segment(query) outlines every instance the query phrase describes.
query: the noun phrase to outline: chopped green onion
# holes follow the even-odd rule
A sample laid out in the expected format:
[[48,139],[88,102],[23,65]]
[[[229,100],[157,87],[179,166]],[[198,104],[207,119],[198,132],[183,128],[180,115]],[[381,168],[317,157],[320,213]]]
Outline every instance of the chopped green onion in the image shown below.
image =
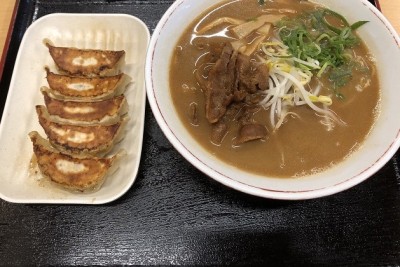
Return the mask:
[[320,78],[325,71],[328,66],[332,64],[328,61],[324,63],[324,64],[317,74],[317,77]]
[[[352,78],[351,71],[340,67],[348,64],[354,60],[347,50],[360,43],[359,39],[352,32],[368,22],[366,21],[359,21],[351,25],[343,16],[329,9],[319,9],[307,15],[292,19],[283,19],[278,24],[279,29],[278,34],[284,45],[287,46],[288,54],[294,57],[296,67],[304,67],[317,72],[316,75],[320,78],[325,72],[329,72],[329,79],[332,83],[337,96],[343,99],[343,96],[336,92],[339,88],[343,86]],[[328,22],[329,16],[338,19],[342,26],[336,27]]]
[[350,26],[351,30],[353,30],[353,31],[357,29],[365,24],[369,22],[370,21],[359,21],[355,23]]

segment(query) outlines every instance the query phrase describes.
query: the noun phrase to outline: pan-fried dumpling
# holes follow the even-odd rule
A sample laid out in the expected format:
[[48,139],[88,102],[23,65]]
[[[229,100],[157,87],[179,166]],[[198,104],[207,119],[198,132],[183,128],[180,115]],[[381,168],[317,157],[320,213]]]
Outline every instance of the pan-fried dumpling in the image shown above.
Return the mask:
[[50,88],[43,87],[42,90],[48,91],[50,93],[56,98],[61,99],[79,101],[97,101],[107,99],[119,94],[123,93],[130,79],[128,76],[122,73],[114,76],[100,77],[94,77],[90,78],[86,77],[79,77],[52,73],[48,68],[46,68],[47,76],[46,78]]
[[84,49],[65,47],[57,47],[52,45],[48,42],[45,42],[50,54],[59,70],[71,75],[89,76],[93,76],[97,75],[100,76],[113,75],[118,73],[123,63],[123,59],[125,54],[125,50],[116,51],[106,50]]
[[50,146],[50,144],[35,131],[28,133],[33,144],[33,148],[37,161],[38,166],[43,176],[68,189],[82,191],[93,191],[99,189],[107,176],[112,174],[116,170],[118,165],[117,163],[124,153],[120,152],[109,158],[75,158],[59,152]]
[[128,111],[128,105],[124,95],[120,95],[106,100],[94,102],[85,102],[67,101],[55,99],[49,96],[47,92],[43,91],[44,99],[45,104],[52,120],[55,120],[59,122],[71,124],[87,125],[100,124],[111,124],[115,123],[121,119],[121,116],[125,115]]
[[123,136],[123,129],[129,118],[126,116],[120,121],[114,124],[108,125],[101,125],[85,126],[64,124],[52,121],[45,107],[38,105],[36,109],[40,123],[44,130],[51,144],[61,152],[63,153],[72,155],[76,157],[101,156],[110,151],[115,143],[119,142]]

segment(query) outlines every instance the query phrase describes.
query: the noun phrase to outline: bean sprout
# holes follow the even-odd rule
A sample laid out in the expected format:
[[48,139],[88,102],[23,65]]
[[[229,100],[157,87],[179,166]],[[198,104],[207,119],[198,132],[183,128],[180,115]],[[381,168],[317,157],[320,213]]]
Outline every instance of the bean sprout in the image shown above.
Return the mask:
[[[262,64],[266,64],[269,68],[269,89],[263,92],[266,96],[261,100],[260,105],[265,109],[270,109],[269,119],[274,131],[281,127],[288,115],[299,117],[296,113],[287,111],[289,106],[296,106],[307,105],[313,110],[324,117],[324,123],[330,130],[333,127],[331,122],[336,122],[340,124],[345,124],[336,115],[336,114],[327,108],[332,104],[332,100],[330,96],[320,95],[321,85],[319,84],[312,90],[308,90],[304,87],[309,84],[313,76],[312,70],[320,70],[326,68],[326,66],[319,66],[319,62],[310,58],[305,61],[292,57],[288,51],[288,47],[278,40],[272,40],[271,42],[263,43],[261,49],[267,57],[264,58],[259,55],[259,59]],[[317,103],[323,104],[322,108],[316,105]]]

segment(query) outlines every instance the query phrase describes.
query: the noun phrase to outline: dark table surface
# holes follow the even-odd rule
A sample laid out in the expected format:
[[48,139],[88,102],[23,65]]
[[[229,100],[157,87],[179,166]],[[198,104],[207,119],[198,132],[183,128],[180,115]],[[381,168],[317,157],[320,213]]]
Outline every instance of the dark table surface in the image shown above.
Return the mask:
[[[144,264],[236,264],[293,265],[392,266],[400,264],[400,181],[398,153],[381,171],[363,183],[347,191],[320,199],[292,202],[276,201],[258,198],[234,191],[215,182],[190,165],[170,144],[160,130],[147,103],[144,140],[141,164],[136,182],[128,192],[118,200],[107,205],[95,206],[71,205],[29,205],[13,204],[0,200],[0,265],[37,265]],[[89,1],[43,0],[39,1],[21,0],[19,7],[4,71],[0,84],[0,105],[2,110],[6,96],[18,47],[23,34],[28,26],[39,17],[53,12],[100,13],[126,13],[134,15],[143,20],[152,32],[165,10],[172,4],[173,0],[133,1],[103,0]]]

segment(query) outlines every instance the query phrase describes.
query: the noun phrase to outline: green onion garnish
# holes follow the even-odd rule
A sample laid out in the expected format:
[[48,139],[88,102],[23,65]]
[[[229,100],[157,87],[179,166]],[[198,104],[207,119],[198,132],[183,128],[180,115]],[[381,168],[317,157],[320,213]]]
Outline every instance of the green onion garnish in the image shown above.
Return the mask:
[[[358,45],[360,41],[354,34],[354,31],[368,22],[366,21],[359,21],[350,25],[348,21],[341,15],[329,9],[319,9],[299,18],[281,20],[278,24],[279,30],[279,35],[282,41],[288,48],[289,53],[294,57],[299,58],[298,65],[311,60],[318,63],[318,68],[313,68],[306,65],[309,69],[316,72],[318,77],[327,72],[336,95],[341,99],[345,97],[337,90],[352,79],[352,56],[346,51]],[[338,24],[334,25],[328,22],[329,18],[336,19]]]

